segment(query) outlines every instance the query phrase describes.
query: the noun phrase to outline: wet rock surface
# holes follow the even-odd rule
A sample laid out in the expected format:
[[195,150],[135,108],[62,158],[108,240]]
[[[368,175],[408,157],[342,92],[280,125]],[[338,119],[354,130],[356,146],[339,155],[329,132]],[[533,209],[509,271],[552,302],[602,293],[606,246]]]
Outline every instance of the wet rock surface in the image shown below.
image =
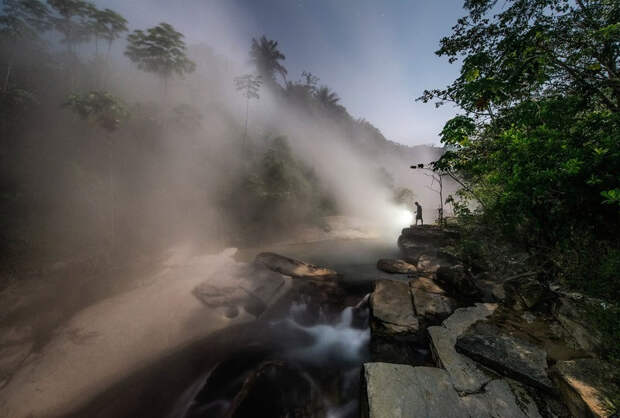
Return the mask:
[[453,312],[456,307],[456,301],[453,299],[440,293],[427,292],[420,289],[416,289],[412,291],[415,311],[419,318],[424,320],[425,324],[432,324],[439,323]]
[[403,274],[412,274],[417,272],[416,266],[405,261],[401,259],[380,259],[377,263],[377,267],[378,269],[388,273]]
[[268,252],[257,254],[254,263],[258,265],[262,265],[272,270],[282,274],[296,278],[301,278],[319,280],[332,280],[341,278],[336,271],[323,267],[317,266],[281,255]]
[[620,387],[619,383],[620,373],[609,364],[597,359],[580,359],[576,360],[558,362],[551,370],[551,375],[558,388],[562,398],[573,415],[579,417],[610,417],[617,411],[613,410],[611,399],[620,393]]
[[506,334],[494,325],[483,323],[478,323],[471,327],[462,335],[457,338],[456,347],[457,351],[502,374],[536,387],[549,391],[553,391],[553,386],[547,374],[547,353],[539,347],[521,339]]
[[470,417],[481,418],[507,417],[514,418],[539,418],[541,417],[534,399],[521,387],[515,382],[511,385],[506,379],[497,379],[486,384],[483,392],[462,397],[464,405]]
[[448,375],[445,371],[437,368],[423,367],[414,367],[405,365],[382,363],[366,363],[363,367],[363,375],[364,387],[362,395],[362,417],[369,418],[409,417],[432,418],[466,417],[470,415],[463,412],[463,405],[452,385]]
[[420,331],[420,323],[414,312],[408,282],[385,280],[376,281],[375,289],[372,294],[370,299],[371,315],[371,327],[373,335],[377,335],[391,337],[408,337],[412,339],[418,339]]

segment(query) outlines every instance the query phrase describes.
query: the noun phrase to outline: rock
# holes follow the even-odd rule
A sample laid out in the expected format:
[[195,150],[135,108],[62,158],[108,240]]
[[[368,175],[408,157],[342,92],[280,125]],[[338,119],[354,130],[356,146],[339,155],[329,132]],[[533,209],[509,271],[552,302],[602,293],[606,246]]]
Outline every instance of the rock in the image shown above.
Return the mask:
[[441,294],[428,292],[419,289],[412,291],[415,311],[419,318],[424,318],[425,324],[434,324],[439,323],[450,315],[456,307],[456,302],[451,298]]
[[408,283],[407,282],[386,280],[380,280],[376,282],[375,287],[370,299],[371,315],[371,319],[370,323],[373,334],[387,336],[408,336],[412,338],[417,338],[420,330],[419,320],[415,316]]
[[474,323],[491,315],[498,306],[494,304],[479,304],[473,307],[457,309],[450,317],[443,322],[443,326],[429,327],[430,344],[434,359],[438,367],[443,367],[449,374],[456,390],[460,393],[472,393],[477,392],[493,378],[482,371],[473,360],[459,353],[455,349],[456,340],[466,329]]
[[416,266],[413,265],[403,260],[399,259],[380,259],[377,263],[377,268],[385,272],[389,273],[412,274],[417,272]]
[[405,365],[382,363],[365,363],[363,367],[363,378],[361,416],[367,418],[399,418],[403,417],[412,418],[433,418],[468,417],[468,414],[464,414],[462,402],[453,388],[448,375],[445,371],[437,368],[423,367],[413,367]]
[[598,359],[579,359],[575,360],[558,362],[551,370],[551,375],[559,390],[561,396],[572,414],[577,417],[611,417],[614,412],[611,400],[620,393],[620,388],[618,384],[618,372],[610,365]]
[[473,360],[457,352],[454,347],[457,337],[449,330],[442,326],[433,326],[428,328],[428,332],[431,340],[431,349],[435,360],[438,367],[442,367],[447,371],[456,390],[460,393],[474,393],[480,391],[483,386],[493,378],[484,373]]
[[452,294],[456,294],[468,297],[477,297],[480,293],[478,289],[474,284],[468,273],[464,269],[463,265],[458,264],[450,267],[441,266],[436,272],[437,282],[441,285],[446,287]]
[[215,308],[223,307],[225,317],[232,318],[238,316],[238,307],[242,307],[249,313],[255,316],[262,314],[268,306],[275,301],[286,283],[286,277],[261,266],[257,267],[250,266],[242,268],[235,272],[235,276],[229,281],[235,285],[222,285],[216,281],[209,280],[199,285],[193,290],[193,294],[208,307]]
[[597,329],[587,322],[588,315],[588,305],[593,305],[600,302],[595,299],[585,297],[579,294],[565,294],[557,299],[554,303],[552,311],[553,315],[567,332],[567,333],[573,337],[581,349],[589,353],[597,353],[601,351],[602,345],[602,338],[600,333]]
[[453,314],[444,321],[442,325],[450,330],[457,337],[464,333],[468,328],[477,322],[486,319],[494,313],[498,306],[497,304],[489,303],[476,303],[474,307],[460,308],[455,310]]
[[427,277],[422,276],[414,279],[409,282],[412,293],[418,290],[420,290],[431,293],[441,294],[445,294],[445,291],[439,286],[431,279]]
[[258,265],[263,265],[272,270],[295,278],[302,278],[320,280],[336,279],[340,278],[339,274],[333,270],[323,267],[317,266],[274,253],[265,252],[257,255],[255,259],[254,263]]
[[505,298],[505,291],[503,285],[503,283],[494,276],[487,272],[483,272],[473,277],[472,281],[474,285],[479,291],[483,301],[488,302],[503,301]]
[[515,278],[504,281],[503,285],[505,293],[505,304],[515,310],[525,310],[534,308],[537,305],[544,300],[548,299],[549,293],[547,288],[536,279],[529,277],[515,277]]
[[417,266],[416,266],[419,271],[429,273],[435,273],[440,267],[440,262],[437,257],[433,257],[428,255],[421,255],[418,260]]
[[506,334],[493,325],[479,322],[467,330],[467,332],[457,338],[456,347],[457,351],[500,373],[535,387],[549,391],[553,391],[553,386],[547,375],[547,353],[542,349],[528,342]]
[[233,318],[238,316],[238,307],[241,306],[249,313],[255,316],[259,316],[267,307],[266,303],[247,291],[239,287],[231,286],[215,286],[207,282],[198,286],[193,290],[193,294],[202,302],[207,306],[213,308],[224,308],[224,315],[228,318]]
[[234,399],[226,416],[234,418],[256,417],[258,412],[264,417],[283,417],[292,416],[302,418],[320,416],[325,414],[323,399],[316,387],[301,371],[285,363],[278,361],[267,361],[262,364],[247,377],[241,389]]
[[462,398],[462,401],[465,405],[471,417],[480,418],[510,417],[511,418],[540,418],[541,416],[535,402],[523,388],[519,388],[511,387],[505,379],[496,379],[487,384],[482,393],[469,395]]

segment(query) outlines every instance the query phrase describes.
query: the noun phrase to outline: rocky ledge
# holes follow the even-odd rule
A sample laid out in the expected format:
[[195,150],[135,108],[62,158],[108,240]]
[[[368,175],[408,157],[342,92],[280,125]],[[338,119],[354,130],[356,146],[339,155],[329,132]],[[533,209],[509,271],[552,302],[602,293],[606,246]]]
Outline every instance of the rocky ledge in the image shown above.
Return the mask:
[[[614,413],[612,403],[619,392],[617,371],[598,358],[601,337],[584,323],[586,305],[597,302],[575,294],[565,293],[538,281],[533,274],[527,273],[502,279],[480,272],[475,276],[455,259],[445,255],[439,247],[457,238],[456,234],[431,227],[415,228],[404,229],[398,243],[403,253],[403,262],[416,267],[405,278],[400,268],[393,280],[379,280],[371,297],[371,362],[363,365],[362,417],[610,417]],[[410,355],[412,351],[423,351],[428,348],[433,359]],[[410,337],[403,342],[402,335]]]

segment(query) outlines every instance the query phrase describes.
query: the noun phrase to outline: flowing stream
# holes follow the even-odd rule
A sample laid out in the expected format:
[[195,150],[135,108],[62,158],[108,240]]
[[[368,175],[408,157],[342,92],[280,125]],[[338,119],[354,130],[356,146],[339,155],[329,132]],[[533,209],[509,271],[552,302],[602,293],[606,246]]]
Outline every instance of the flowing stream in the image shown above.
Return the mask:
[[[295,292],[278,314],[258,324],[260,338],[249,340],[231,349],[225,357],[188,386],[179,398],[168,417],[173,418],[269,416],[283,416],[287,414],[303,417],[345,418],[359,416],[359,392],[361,363],[369,360],[370,331],[368,324],[368,294],[373,280],[382,275],[375,267],[377,258],[397,256],[398,250],[395,246],[372,240],[353,240],[320,242],[263,249],[333,268],[344,275],[345,293],[341,295],[339,304],[326,304],[314,295],[304,292],[303,286]],[[242,250],[237,257],[240,261],[250,261],[259,250]]]

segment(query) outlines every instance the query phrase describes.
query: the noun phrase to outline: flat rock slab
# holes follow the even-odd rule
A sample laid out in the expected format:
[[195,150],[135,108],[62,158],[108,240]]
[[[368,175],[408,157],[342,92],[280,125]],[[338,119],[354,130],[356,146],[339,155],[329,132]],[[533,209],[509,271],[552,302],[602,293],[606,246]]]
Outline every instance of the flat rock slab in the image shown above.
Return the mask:
[[540,418],[541,416],[534,401],[523,388],[519,388],[517,384],[511,385],[504,379],[498,379],[492,381],[485,386],[484,392],[463,397],[462,401],[465,405],[471,417],[480,418],[494,418],[498,417],[523,418]]
[[457,352],[454,347],[456,342],[457,336],[445,327],[439,326],[428,327],[428,331],[431,341],[431,349],[435,360],[438,366],[443,368],[447,371],[456,390],[461,394],[470,394],[480,391],[483,386],[493,379],[492,377],[482,371],[473,360]]
[[377,263],[377,268],[382,271],[389,273],[402,274],[412,274],[417,272],[416,266],[405,261],[400,259],[380,259]]
[[416,337],[420,329],[420,324],[414,312],[408,282],[385,280],[380,280],[375,283],[375,288],[370,298],[371,316],[371,328],[374,334],[386,336],[407,336]]
[[485,319],[492,315],[499,305],[492,303],[476,303],[474,307],[460,308],[455,310],[453,314],[444,321],[442,325],[450,330],[454,335],[459,336],[464,333],[467,329],[475,323]]
[[272,270],[295,278],[302,278],[320,280],[338,279],[340,276],[336,271],[323,267],[317,266],[274,253],[266,252],[257,255],[253,263],[259,265],[263,265]]
[[368,418],[399,418],[403,417],[412,418],[434,418],[469,417],[468,413],[464,410],[462,402],[453,388],[448,374],[443,370],[437,368],[423,367],[414,367],[405,365],[382,363],[365,363],[363,367],[363,375],[364,383],[362,396],[364,400],[362,406],[361,416]]
[[477,323],[464,334],[457,338],[456,347],[457,351],[500,373],[525,383],[552,392],[553,386],[547,374],[547,353],[542,349],[530,343],[504,333],[498,328],[492,325],[484,323]]
[[443,367],[449,374],[456,390],[460,393],[472,393],[480,391],[483,386],[493,378],[482,371],[473,360],[457,352],[455,346],[457,338],[471,325],[490,316],[497,309],[497,304],[484,304],[480,303],[473,307],[457,309],[452,315],[443,322],[443,326],[429,327],[430,344],[434,359],[439,367]]
[[426,324],[439,323],[450,315],[456,309],[456,301],[449,297],[438,293],[433,293],[418,289],[412,292],[415,310],[416,314],[420,317],[424,318]]
[[617,383],[619,376],[612,366],[598,359],[580,359],[576,360],[558,362],[551,370],[551,375],[558,388],[561,395],[572,414],[579,417],[611,417],[615,412],[611,406],[611,398],[618,395],[620,388]]

